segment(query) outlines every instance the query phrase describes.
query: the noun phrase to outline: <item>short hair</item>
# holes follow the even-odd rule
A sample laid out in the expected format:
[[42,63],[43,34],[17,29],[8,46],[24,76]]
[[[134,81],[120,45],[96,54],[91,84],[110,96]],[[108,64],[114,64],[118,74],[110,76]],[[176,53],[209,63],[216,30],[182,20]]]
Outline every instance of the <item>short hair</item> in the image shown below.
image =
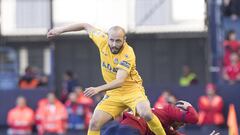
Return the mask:
[[110,28],[108,32],[112,30],[117,31],[121,31],[124,35],[124,37],[126,37],[126,33],[124,29],[122,27],[118,26],[114,26]]

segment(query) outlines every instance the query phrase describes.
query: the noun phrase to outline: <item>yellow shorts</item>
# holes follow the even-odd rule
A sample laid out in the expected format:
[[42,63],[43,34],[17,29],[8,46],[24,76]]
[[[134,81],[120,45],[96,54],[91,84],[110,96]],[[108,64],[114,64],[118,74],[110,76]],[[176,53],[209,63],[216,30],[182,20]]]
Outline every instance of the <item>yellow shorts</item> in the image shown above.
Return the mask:
[[106,94],[103,99],[99,102],[96,108],[96,110],[100,110],[105,112],[109,114],[114,118],[115,118],[121,114],[125,109],[129,108],[134,112],[132,113],[136,114],[136,106],[139,102],[143,102],[145,101],[149,102],[148,98],[147,97],[144,92],[140,91],[137,92],[125,94],[121,96],[122,95],[108,95]]

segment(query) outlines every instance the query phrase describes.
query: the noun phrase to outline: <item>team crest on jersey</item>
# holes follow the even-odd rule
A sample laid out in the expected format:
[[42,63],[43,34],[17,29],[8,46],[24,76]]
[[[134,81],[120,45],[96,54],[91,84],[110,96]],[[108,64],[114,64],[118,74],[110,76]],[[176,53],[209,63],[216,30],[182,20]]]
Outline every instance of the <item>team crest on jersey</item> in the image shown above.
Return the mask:
[[118,63],[118,58],[114,58],[114,64],[118,64],[119,62]]
[[127,68],[131,68],[130,67],[131,64],[129,62],[125,61],[121,61],[120,64],[121,65]]
[[128,54],[125,54],[125,57],[128,58],[129,57]]

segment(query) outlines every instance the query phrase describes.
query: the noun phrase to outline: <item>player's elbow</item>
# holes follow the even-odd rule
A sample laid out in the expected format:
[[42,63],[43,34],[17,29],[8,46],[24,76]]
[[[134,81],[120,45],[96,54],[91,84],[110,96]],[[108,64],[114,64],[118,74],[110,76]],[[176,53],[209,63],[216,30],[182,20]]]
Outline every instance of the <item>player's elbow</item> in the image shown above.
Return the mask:
[[88,32],[92,30],[93,28],[93,26],[87,23],[82,23],[81,25],[85,31],[86,30]]

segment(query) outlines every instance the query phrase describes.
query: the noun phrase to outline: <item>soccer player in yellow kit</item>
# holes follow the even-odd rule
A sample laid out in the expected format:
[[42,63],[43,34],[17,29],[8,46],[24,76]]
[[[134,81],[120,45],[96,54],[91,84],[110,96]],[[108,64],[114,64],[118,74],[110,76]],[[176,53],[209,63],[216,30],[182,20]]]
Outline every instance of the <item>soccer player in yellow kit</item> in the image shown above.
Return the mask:
[[129,108],[135,113],[142,117],[146,120],[149,127],[156,135],[165,135],[165,132],[160,122],[156,116],[151,112],[150,104],[145,94],[145,91],[142,85],[142,80],[138,73],[136,69],[136,60],[134,52],[132,48],[128,45],[126,41],[126,37],[124,29],[118,26],[114,26],[109,29],[108,33],[105,33],[89,24],[85,23],[80,23],[78,24],[73,24],[61,27],[54,28],[47,33],[47,37],[50,38],[54,37],[66,32],[74,31],[78,31],[85,30],[96,45],[99,50],[101,61],[101,69],[103,77],[106,82],[106,84],[96,87],[90,87],[85,90],[84,94],[89,97],[93,96],[99,92],[106,91],[106,93],[104,97],[96,107],[90,122],[88,133],[88,135],[100,135],[100,130],[103,125],[110,120],[121,114],[125,109]]

